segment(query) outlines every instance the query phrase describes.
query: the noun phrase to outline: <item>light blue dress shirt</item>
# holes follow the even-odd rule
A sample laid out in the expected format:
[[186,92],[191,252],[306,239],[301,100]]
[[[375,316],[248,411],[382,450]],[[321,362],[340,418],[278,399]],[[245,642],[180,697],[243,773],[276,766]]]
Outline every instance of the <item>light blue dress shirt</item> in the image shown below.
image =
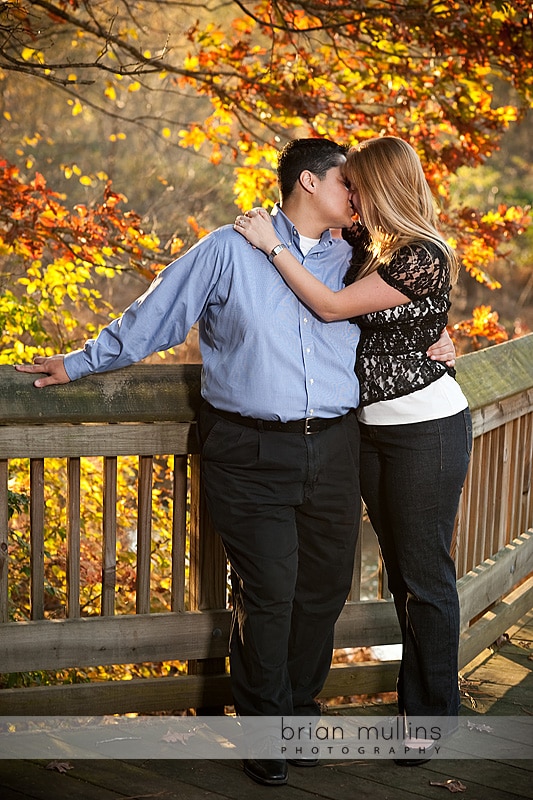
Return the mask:
[[[354,368],[359,329],[347,321],[324,323],[299,301],[261,251],[253,247],[228,224],[210,233],[162,271],[145,292],[82,349],[66,355],[64,365],[70,379],[74,380],[89,374],[110,371],[135,363],[157,351],[162,351],[182,343],[192,325],[198,321],[202,359],[202,396],[215,407],[260,419],[284,421],[309,417],[331,417],[341,415],[358,406],[359,394]],[[306,268],[333,289],[340,289],[349,263],[351,249],[345,241],[326,232],[305,257],[300,252],[298,231],[278,206],[272,217],[279,237]]]

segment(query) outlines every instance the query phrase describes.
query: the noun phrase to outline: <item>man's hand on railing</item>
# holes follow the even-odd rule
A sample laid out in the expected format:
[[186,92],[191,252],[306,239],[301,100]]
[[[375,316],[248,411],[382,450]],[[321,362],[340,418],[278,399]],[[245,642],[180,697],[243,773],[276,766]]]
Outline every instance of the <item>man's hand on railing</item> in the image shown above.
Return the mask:
[[38,388],[56,384],[64,384],[71,381],[64,367],[64,354],[59,354],[47,357],[38,356],[34,358],[34,364],[15,365],[15,369],[20,372],[35,373],[40,374],[45,373],[48,377],[40,378],[34,381],[34,386]]

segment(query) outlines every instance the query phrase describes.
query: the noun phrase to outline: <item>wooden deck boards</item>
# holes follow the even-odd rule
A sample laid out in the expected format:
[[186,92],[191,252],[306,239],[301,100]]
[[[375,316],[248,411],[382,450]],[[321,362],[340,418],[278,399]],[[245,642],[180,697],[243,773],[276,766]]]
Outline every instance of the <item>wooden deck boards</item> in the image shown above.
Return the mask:
[[[99,760],[68,760],[72,767],[63,773],[45,769],[46,761],[0,760],[0,800],[159,800],[243,800],[280,797],[280,800],[348,800],[418,800],[444,799],[450,795],[445,787],[429,785],[431,781],[443,782],[452,778],[460,780],[466,787],[465,797],[469,800],[520,800],[533,797],[533,766],[532,761],[475,759],[435,760],[416,768],[402,768],[387,760],[322,761],[315,769],[291,768],[288,786],[278,788],[262,787],[253,783],[243,774],[240,762],[225,760],[147,760],[143,761]],[[462,712],[468,716],[479,715],[481,722],[488,723],[491,715],[527,717],[533,715],[533,611],[508,632],[508,637],[495,652],[486,650],[462,672]],[[384,713],[384,707],[367,706],[329,710],[342,715]]]

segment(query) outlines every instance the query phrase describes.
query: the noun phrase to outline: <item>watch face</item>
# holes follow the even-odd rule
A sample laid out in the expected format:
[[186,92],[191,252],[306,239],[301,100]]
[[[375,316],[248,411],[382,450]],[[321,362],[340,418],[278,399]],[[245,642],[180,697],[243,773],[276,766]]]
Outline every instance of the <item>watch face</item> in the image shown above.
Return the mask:
[[271,262],[273,261],[274,257],[284,249],[285,249],[285,245],[281,244],[279,244],[273,248],[269,256],[268,257]]

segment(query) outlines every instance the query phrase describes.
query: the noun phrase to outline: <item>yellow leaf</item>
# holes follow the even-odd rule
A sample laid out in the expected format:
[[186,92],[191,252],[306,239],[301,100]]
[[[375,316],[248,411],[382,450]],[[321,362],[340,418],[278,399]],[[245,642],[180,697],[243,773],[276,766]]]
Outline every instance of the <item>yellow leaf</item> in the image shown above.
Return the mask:
[[79,100],[77,98],[72,109],[72,116],[76,116],[83,112],[83,108]]
[[53,210],[49,208],[47,209],[41,213],[40,218],[42,219],[55,220],[56,216]]
[[175,237],[172,241],[170,251],[170,255],[174,255],[182,250],[184,245],[184,241],[180,238],[179,237]]
[[162,134],[164,138],[168,138],[167,139],[171,137],[171,131],[168,127],[164,127],[162,130]]
[[4,118],[9,121],[11,121],[12,118],[10,113],[8,111],[4,111],[3,114]]
[[251,26],[249,21],[241,18],[239,18],[232,21],[232,26],[237,33],[244,34],[250,32]]
[[185,148],[193,146],[197,152],[206,139],[205,133],[199,128],[195,127],[190,130],[180,130],[179,135],[181,140],[179,145]]
[[26,61],[30,61],[35,56],[39,57],[39,53],[34,48],[26,47],[24,47],[21,54],[22,59]]
[[197,56],[188,56],[184,59],[184,63],[183,65],[185,70],[192,71],[197,70],[199,65],[199,61]]
[[112,100],[116,100],[116,92],[113,85],[109,84],[105,87],[107,88],[104,91],[104,95],[110,99]]
[[141,84],[137,81],[135,81],[128,86],[128,91],[131,92],[135,92],[139,90],[141,88]]
[[92,185],[92,181],[90,177],[84,175],[79,178],[79,181],[82,185],[86,186],[90,186]]

